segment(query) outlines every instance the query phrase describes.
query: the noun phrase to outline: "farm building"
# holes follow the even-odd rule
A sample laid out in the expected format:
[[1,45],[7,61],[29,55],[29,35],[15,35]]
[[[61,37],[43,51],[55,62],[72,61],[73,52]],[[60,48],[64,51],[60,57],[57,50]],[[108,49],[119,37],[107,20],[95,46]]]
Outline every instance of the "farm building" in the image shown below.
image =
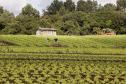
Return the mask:
[[113,29],[107,28],[102,30],[102,35],[116,35],[116,33]]
[[57,34],[56,33],[56,29],[52,28],[44,28],[38,27],[40,28],[36,31],[36,35],[49,36],[56,36]]

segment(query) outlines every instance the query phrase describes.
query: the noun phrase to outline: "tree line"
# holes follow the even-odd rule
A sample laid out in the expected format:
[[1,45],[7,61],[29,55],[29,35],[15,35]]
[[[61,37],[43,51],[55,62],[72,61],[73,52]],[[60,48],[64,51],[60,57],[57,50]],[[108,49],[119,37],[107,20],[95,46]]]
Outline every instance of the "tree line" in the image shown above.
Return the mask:
[[32,5],[28,4],[23,8],[20,14],[16,16],[3,8],[4,7],[0,7],[0,34],[16,34],[14,35],[20,34],[33,35],[35,34],[37,29],[40,27],[47,28],[45,27],[51,28],[53,28],[52,27],[57,29],[58,34],[63,35],[85,35],[96,34],[103,29],[108,28],[113,29],[118,34],[126,34],[126,0],[117,0],[116,4],[108,3],[103,6],[99,5],[97,1],[93,0],[79,0],[76,5],[72,0],[66,0],[65,2],[58,0],[54,0],[44,11],[43,9],[43,13],[41,16],[38,10],[32,7]]

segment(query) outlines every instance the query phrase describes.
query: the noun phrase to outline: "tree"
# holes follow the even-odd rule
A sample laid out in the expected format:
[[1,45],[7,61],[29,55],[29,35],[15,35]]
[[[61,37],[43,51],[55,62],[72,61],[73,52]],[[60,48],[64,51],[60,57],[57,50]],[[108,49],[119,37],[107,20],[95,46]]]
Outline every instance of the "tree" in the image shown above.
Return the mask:
[[95,12],[97,9],[97,4],[98,6],[97,2],[97,1],[92,0],[94,1],[89,0],[85,1],[83,0],[79,0],[77,3],[77,11],[90,12]]
[[80,33],[80,31],[78,23],[74,21],[70,20],[65,22],[64,22],[61,28],[61,30],[65,33],[63,34],[70,35],[79,35]]
[[20,15],[16,17],[16,21],[18,21],[18,25],[19,24],[21,29],[19,30],[22,30],[18,33],[21,34],[32,35],[36,33],[36,31],[39,27],[39,19],[34,17],[34,16]]
[[107,4],[106,4],[99,10],[104,11],[116,11],[117,7],[113,4],[109,3]]
[[69,11],[75,11],[75,3],[71,0],[66,0],[66,2],[64,2],[65,9]]
[[67,11],[63,5],[58,12],[58,14],[62,16],[69,12],[68,9]]
[[126,8],[126,0],[117,0],[117,4],[118,10],[125,10]]
[[39,17],[39,11],[32,7],[32,5],[28,4],[23,8],[22,7],[22,12],[19,14],[30,16]]
[[86,11],[87,10],[86,7],[87,3],[86,5],[86,1],[82,0],[79,0],[77,3],[77,11]]
[[3,7],[0,7],[0,16],[4,11]]
[[51,22],[50,19],[47,19],[41,18],[39,22],[39,25],[44,28],[47,28],[45,27],[50,28],[51,28],[52,24],[51,26]]
[[16,21],[19,23],[11,26],[15,26],[13,27],[18,26],[19,26],[19,29],[17,30],[21,30],[17,32],[20,34],[25,34],[30,35],[35,34],[36,31],[39,27],[39,11],[37,11],[34,7],[33,9],[32,5],[28,4],[23,8],[22,7],[22,12],[16,17]]
[[48,15],[52,14],[56,14],[63,6],[63,2],[58,0],[54,0],[51,4],[47,9],[47,14],[50,14]]
[[3,31],[8,25],[9,24],[13,22],[14,20],[15,19],[13,14],[3,9],[3,13],[0,14],[0,34],[2,34],[6,32],[7,31],[3,32]]
[[97,9],[97,1],[92,0],[94,1],[88,0],[87,1],[87,8],[88,12],[95,12]]
[[18,21],[13,21],[13,22],[8,24],[5,29],[4,29],[1,31],[5,33],[3,34],[20,34],[21,30],[21,27],[23,26],[19,25]]

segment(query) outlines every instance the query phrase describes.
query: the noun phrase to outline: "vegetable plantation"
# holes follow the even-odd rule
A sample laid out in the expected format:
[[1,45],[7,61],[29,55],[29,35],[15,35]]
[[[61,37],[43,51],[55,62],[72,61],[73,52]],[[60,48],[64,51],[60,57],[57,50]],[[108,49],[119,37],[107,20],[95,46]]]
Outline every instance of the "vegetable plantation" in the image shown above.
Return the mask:
[[126,36],[125,35],[113,36],[67,36],[45,37],[32,36],[20,35],[1,35],[0,38],[0,84],[126,84],[126,40]]
[[21,61],[23,60],[14,61],[10,60],[6,61],[7,60],[3,60],[1,61],[0,62],[0,67],[3,67],[1,68],[0,69],[0,83],[5,84],[3,83],[20,84],[22,83],[27,84],[108,84],[125,84],[126,82],[126,71],[125,62],[120,62],[102,61],[45,61],[27,60]]

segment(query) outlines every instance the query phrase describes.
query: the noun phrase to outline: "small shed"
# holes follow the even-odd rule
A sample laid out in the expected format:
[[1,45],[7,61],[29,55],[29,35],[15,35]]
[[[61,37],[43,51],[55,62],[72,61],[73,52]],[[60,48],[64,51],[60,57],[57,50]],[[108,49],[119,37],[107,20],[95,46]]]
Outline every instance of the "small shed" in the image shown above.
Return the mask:
[[52,28],[44,28],[38,27],[40,28],[36,31],[36,35],[49,36],[56,36],[57,34],[56,33],[56,29]]
[[116,35],[116,33],[113,29],[107,28],[105,29],[103,29],[102,32],[103,35]]

